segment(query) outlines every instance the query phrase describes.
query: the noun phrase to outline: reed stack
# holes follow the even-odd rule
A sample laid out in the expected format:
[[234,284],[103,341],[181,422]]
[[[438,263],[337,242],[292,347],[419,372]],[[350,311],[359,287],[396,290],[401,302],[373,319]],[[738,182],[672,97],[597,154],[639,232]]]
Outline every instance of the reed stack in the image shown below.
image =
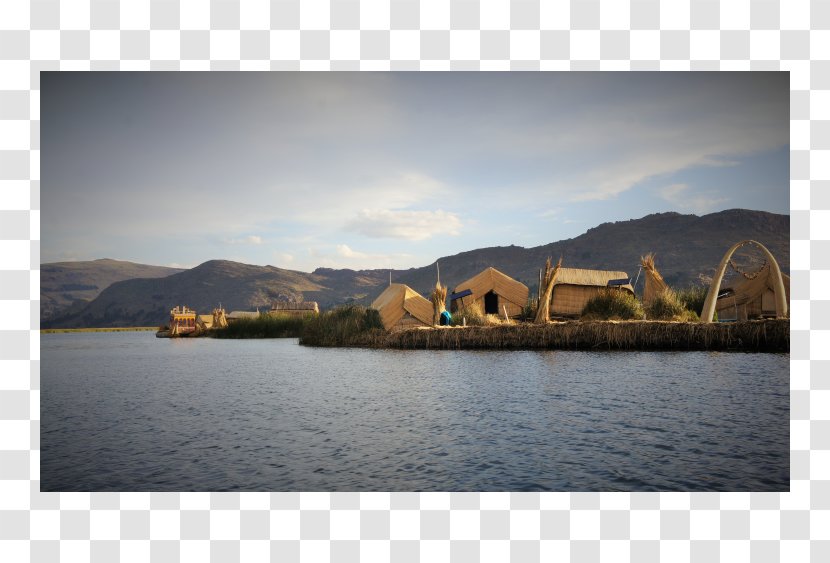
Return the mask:
[[542,278],[545,289],[541,295],[536,314],[535,323],[547,323],[550,318],[550,303],[557,275],[561,267],[562,258],[561,256],[555,267],[551,268],[551,259],[547,258],[544,274]]

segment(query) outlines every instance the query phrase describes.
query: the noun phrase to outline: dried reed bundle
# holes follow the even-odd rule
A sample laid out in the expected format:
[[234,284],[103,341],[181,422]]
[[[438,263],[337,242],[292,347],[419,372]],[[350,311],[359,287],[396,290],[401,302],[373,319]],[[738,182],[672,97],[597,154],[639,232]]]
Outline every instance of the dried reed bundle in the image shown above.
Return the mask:
[[561,256],[555,268],[551,268],[551,259],[547,258],[543,280],[545,290],[540,300],[535,319],[535,323],[547,323],[550,318],[550,303],[554,285],[558,273],[561,267],[562,259]]
[[438,325],[440,321],[440,316],[446,309],[445,305],[447,296],[447,287],[440,285],[440,282],[436,282],[436,286],[431,295],[430,299],[433,305],[433,324]]
[[645,272],[645,286],[643,296],[643,305],[648,306],[659,296],[669,289],[661,275],[657,270],[655,264],[655,257],[654,253],[649,253],[641,258],[641,264]]

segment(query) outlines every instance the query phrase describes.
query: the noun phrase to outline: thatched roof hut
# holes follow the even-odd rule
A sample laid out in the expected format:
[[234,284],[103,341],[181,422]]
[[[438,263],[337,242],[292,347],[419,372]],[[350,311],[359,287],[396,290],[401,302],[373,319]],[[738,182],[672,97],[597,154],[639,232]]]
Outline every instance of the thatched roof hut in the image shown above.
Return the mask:
[[473,277],[457,285],[455,293],[464,293],[469,290],[470,293],[451,302],[451,311],[455,311],[462,307],[480,301],[484,314],[490,314],[503,315],[505,308],[509,317],[519,316],[527,303],[529,292],[528,287],[522,283],[493,268],[489,267]]
[[378,310],[384,326],[389,331],[420,326],[432,326],[433,316],[433,304],[406,285],[394,283],[388,286],[372,303],[370,307]]
[[319,307],[317,302],[312,301],[304,302],[282,301],[278,301],[273,303],[269,314],[273,316],[300,316],[317,315],[319,312]]
[[[774,282],[770,265],[766,262],[756,274],[739,278],[732,284],[721,288],[716,304],[716,309],[719,320],[744,320],[762,317],[776,317],[774,290]],[[789,303],[790,291],[790,277],[782,273],[787,300]]]
[[241,320],[256,320],[261,316],[259,311],[254,312],[252,311],[233,311],[226,315],[227,322],[232,323]]
[[[560,268],[553,290],[551,305],[551,315],[556,316],[576,316],[580,315],[586,303],[593,297],[599,294],[601,290],[610,287],[629,292],[633,295],[634,291],[627,273],[620,271],[609,271],[569,268]],[[627,279],[629,283],[622,283]]]

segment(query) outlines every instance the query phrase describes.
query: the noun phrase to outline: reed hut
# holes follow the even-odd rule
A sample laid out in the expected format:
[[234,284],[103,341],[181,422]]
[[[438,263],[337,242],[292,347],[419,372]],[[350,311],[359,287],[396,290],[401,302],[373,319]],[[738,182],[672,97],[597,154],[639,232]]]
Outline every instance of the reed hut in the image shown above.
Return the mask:
[[281,301],[273,302],[269,314],[272,316],[298,317],[313,316],[319,314],[319,308],[318,303],[313,301],[305,302]]
[[560,268],[556,278],[552,294],[551,309],[551,316],[568,317],[579,316],[587,302],[603,290],[610,287],[629,292],[633,295],[634,291],[628,275],[621,271],[609,271],[569,268]]
[[260,318],[260,312],[258,311],[255,312],[251,311],[233,311],[226,315],[226,319],[229,324],[242,320],[254,320]]
[[[776,316],[774,281],[771,268],[769,263],[765,263],[755,274],[742,274],[735,282],[729,286],[721,288],[716,304],[716,309],[719,320],[744,320]],[[790,277],[782,273],[786,297],[789,303],[790,291]]]
[[457,286],[454,295],[460,295],[451,301],[451,313],[463,307],[479,302],[485,314],[503,315],[506,309],[507,317],[519,317],[528,301],[529,287],[494,268],[490,267],[473,277]]
[[371,308],[378,310],[385,329],[391,331],[423,326],[432,326],[433,316],[433,304],[406,285],[395,283],[388,286],[371,304]]

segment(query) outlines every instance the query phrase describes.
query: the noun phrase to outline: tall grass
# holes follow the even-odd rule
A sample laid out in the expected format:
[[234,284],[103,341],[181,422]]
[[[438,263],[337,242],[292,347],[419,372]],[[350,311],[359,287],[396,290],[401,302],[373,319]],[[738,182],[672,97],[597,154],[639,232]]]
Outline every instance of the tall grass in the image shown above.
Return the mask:
[[312,317],[298,317],[262,315],[253,319],[240,319],[232,322],[225,328],[210,330],[208,334],[213,337],[227,339],[264,338],[299,338],[303,332],[305,325]]
[[646,318],[650,320],[660,320],[671,321],[692,322],[699,321],[699,315],[691,310],[687,309],[684,303],[680,301],[676,293],[670,289],[666,289],[658,294],[645,309]]
[[300,344],[312,346],[368,346],[377,344],[386,334],[378,311],[357,305],[347,305],[323,313],[306,321],[300,337]]
[[[676,292],[677,298],[684,306],[688,310],[699,316],[702,311],[709,287],[701,285],[691,285]],[[716,311],[712,320],[717,321],[717,313]]]
[[581,320],[640,320],[644,318],[644,313],[642,305],[633,294],[615,289],[601,289],[599,294],[591,298],[584,307],[581,316]]
[[708,287],[700,285],[691,285],[675,292],[677,299],[686,309],[694,312],[699,315],[702,310],[708,291]]

